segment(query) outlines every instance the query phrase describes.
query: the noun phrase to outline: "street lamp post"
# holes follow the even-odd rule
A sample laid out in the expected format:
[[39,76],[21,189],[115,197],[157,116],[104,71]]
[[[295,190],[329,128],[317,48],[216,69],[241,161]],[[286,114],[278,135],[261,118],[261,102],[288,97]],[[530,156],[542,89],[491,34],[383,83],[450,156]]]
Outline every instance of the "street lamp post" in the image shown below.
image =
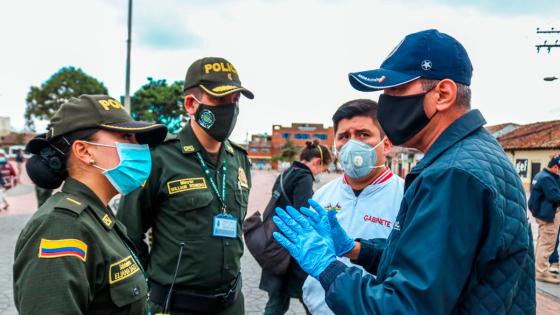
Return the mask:
[[131,36],[132,14],[132,0],[128,0],[128,27],[127,50],[126,68],[125,87],[124,107],[131,113],[130,90],[130,66],[131,44]]

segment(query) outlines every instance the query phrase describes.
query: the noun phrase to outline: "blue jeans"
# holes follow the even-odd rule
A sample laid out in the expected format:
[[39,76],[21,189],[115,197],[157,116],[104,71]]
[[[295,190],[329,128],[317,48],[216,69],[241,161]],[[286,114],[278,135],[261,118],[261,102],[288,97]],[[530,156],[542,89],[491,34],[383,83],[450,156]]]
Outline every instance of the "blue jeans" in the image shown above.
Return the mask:
[[555,263],[559,263],[559,257],[558,250],[560,238],[560,230],[559,230],[555,247],[553,252],[550,256],[549,259],[549,263],[551,264]]

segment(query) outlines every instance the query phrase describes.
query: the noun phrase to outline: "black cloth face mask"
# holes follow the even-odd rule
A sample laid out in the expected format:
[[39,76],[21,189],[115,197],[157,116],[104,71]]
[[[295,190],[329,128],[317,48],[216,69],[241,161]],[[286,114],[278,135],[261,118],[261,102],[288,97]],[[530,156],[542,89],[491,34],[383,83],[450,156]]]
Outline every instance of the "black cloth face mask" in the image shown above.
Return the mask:
[[239,111],[238,105],[236,103],[217,105],[219,106],[211,106],[200,103],[195,114],[196,123],[202,127],[212,138],[219,142],[224,142],[231,134],[236,124],[237,118]]
[[410,139],[424,128],[429,122],[432,117],[427,117],[424,111],[424,100],[425,96],[429,91],[423,93],[405,96],[393,96],[385,94],[381,94],[379,98],[378,119],[383,129],[392,143],[396,145],[401,145]]

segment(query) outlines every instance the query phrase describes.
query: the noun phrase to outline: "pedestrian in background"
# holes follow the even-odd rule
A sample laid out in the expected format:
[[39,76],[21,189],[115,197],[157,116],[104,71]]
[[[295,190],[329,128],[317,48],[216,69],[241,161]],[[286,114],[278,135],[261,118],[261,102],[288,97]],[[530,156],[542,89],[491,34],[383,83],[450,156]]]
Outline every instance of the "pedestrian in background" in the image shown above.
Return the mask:
[[549,270],[549,258],[554,251],[554,246],[556,245],[560,226],[560,211],[559,207],[560,203],[560,155],[553,157],[549,162],[547,168],[537,174],[533,179],[531,192],[528,205],[538,225],[538,232],[535,256],[536,279],[545,282],[556,284],[560,284],[560,278]]
[[2,176],[3,180],[3,185],[5,189],[10,189],[14,187],[16,185],[17,181],[17,173],[13,166],[10,163],[7,157],[4,153],[0,153],[0,175]]
[[13,168],[9,163],[7,157],[2,153],[0,153],[0,210],[6,210],[9,208],[9,204],[7,200],[5,192],[6,192],[9,186],[12,181],[12,178],[14,173]]
[[20,315],[37,314],[53,315],[66,314],[147,314],[147,280],[133,250],[133,243],[125,236],[125,229],[107,207],[109,200],[118,193],[126,194],[141,186],[150,173],[151,165],[149,146],[162,142],[167,132],[166,126],[134,121],[122,104],[107,95],[82,95],[61,105],[50,121],[49,131],[34,138],[27,145],[27,150],[33,154],[26,166],[28,176],[38,186],[49,189],[57,188],[64,182],[61,191],[52,196],[30,219],[21,232],[16,243],[13,273],[14,302]]
[[15,160],[17,164],[17,178],[18,182],[20,181],[22,170],[22,166],[25,160],[24,155],[24,153],[22,149],[18,149],[16,152]]
[[[277,202],[276,207],[285,207],[289,205],[298,209],[301,207],[309,207],[308,201],[313,195],[313,186],[314,182],[319,182],[320,175],[327,170],[331,164],[333,159],[329,149],[316,140],[312,142],[307,141],[305,146],[300,153],[299,161],[295,161],[283,172],[284,176],[278,176],[273,186],[272,191],[279,191],[284,190]],[[295,298],[300,300],[304,306],[302,298],[302,287],[307,275],[293,258],[290,257],[290,261],[285,275],[275,275],[270,271],[263,268],[261,276],[259,288],[268,292],[268,300],[265,308],[264,315],[281,315],[286,313],[289,308],[290,298]],[[282,187],[280,187],[280,180],[282,180]]]
[[560,228],[559,230],[556,242],[553,253],[550,255],[549,259],[549,263],[550,265],[549,270],[550,272],[558,275],[560,271],[559,258],[558,249],[560,241]]

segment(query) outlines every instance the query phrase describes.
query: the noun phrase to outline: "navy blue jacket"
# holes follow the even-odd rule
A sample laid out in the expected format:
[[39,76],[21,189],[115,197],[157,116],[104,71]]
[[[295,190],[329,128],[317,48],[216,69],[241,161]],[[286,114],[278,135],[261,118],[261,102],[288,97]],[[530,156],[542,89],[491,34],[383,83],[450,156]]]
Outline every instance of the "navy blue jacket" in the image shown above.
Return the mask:
[[547,169],[545,169],[538,173],[534,178],[528,205],[534,217],[549,222],[553,222],[558,206],[560,203],[560,176],[551,172]]
[[335,314],[509,314],[536,314],[534,257],[532,237],[527,217],[525,196],[519,176],[498,143],[483,127],[485,120],[477,109],[465,114],[448,127],[427,152],[425,156],[405,179],[405,194],[392,233],[386,242],[380,239],[361,241],[362,249],[356,262],[378,277],[365,275],[357,267],[349,267],[338,261],[333,262],[319,277],[326,292],[326,301]]

